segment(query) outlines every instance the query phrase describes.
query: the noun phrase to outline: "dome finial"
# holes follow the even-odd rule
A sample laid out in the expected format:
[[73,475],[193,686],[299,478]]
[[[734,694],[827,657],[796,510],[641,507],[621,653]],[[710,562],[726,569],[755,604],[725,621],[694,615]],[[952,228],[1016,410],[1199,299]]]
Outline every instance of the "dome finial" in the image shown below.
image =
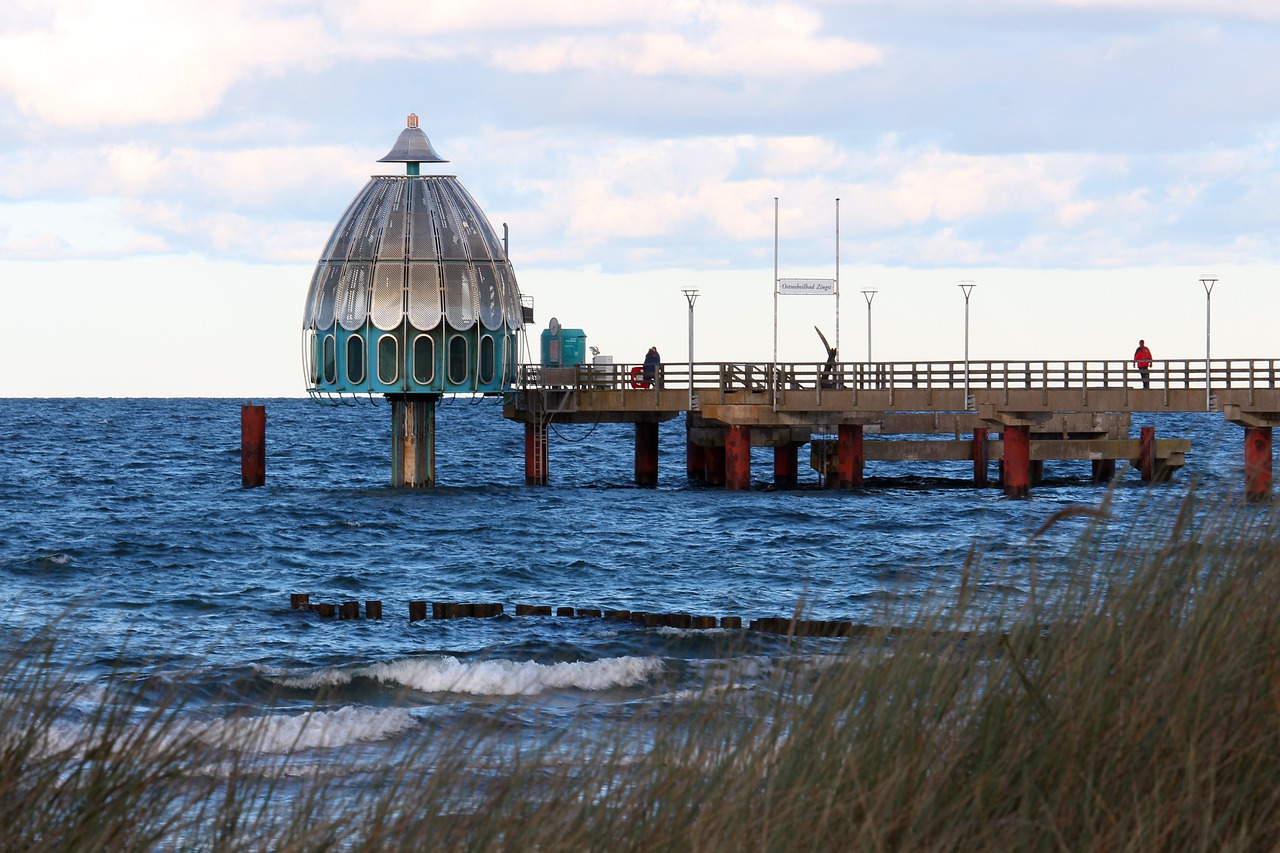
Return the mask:
[[442,163],[449,162],[437,154],[426,135],[419,127],[419,120],[416,113],[410,113],[407,119],[406,128],[402,130],[391,151],[376,162],[402,162],[408,164],[407,173],[413,175],[418,173],[417,167],[418,163]]

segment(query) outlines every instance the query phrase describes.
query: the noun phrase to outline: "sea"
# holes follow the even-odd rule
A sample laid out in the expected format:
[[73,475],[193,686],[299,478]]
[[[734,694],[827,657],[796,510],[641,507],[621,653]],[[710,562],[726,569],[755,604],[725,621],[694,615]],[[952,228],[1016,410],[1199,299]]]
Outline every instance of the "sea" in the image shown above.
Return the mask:
[[[753,451],[753,488],[732,493],[687,478],[682,418],[661,426],[658,487],[634,486],[634,428],[626,425],[551,425],[548,486],[524,485],[524,427],[504,419],[498,398],[445,398],[437,410],[437,486],[419,490],[392,488],[390,406],[375,400],[333,407],[303,398],[256,400],[267,412],[266,485],[241,487],[239,399],[0,399],[0,634],[10,649],[43,632],[58,638],[51,656],[30,665],[57,670],[77,702],[94,702],[117,684],[183,684],[181,712],[203,730],[246,731],[242,748],[266,760],[345,773],[392,764],[402,746],[425,731],[490,730],[495,754],[552,737],[560,748],[582,747],[619,718],[727,685],[747,690],[799,654],[837,654],[847,639],[797,639],[746,629],[690,630],[584,616],[516,616],[517,605],[690,614],[751,620],[791,616],[871,625],[910,620],[914,611],[955,593],[972,560],[1000,567],[993,580],[1015,597],[1036,582],[1049,589],[1071,569],[1070,552],[1094,517],[1060,510],[1102,507],[1116,520],[1139,518],[1153,500],[1174,504],[1191,489],[1230,497],[1243,489],[1243,432],[1216,414],[1134,415],[1133,430],[1152,424],[1161,438],[1190,438],[1186,466],[1167,484],[1148,488],[1127,465],[1111,489],[1091,484],[1089,463],[1050,463],[1029,500],[1007,500],[998,488],[974,488],[971,463],[869,463],[864,489],[823,490],[803,448],[799,487],[774,490],[770,449]],[[497,618],[409,619],[409,601],[503,604]],[[295,593],[315,603],[361,601],[361,618],[345,621],[290,606]],[[369,600],[382,602],[383,619],[362,618]],[[74,715],[63,722],[68,743],[76,739]],[[145,705],[147,689],[129,694]]]

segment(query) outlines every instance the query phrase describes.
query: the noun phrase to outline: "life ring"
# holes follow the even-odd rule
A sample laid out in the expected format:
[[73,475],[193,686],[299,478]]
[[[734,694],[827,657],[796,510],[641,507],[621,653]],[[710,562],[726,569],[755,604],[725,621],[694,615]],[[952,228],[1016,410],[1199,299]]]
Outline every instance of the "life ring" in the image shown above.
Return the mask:
[[637,389],[646,389],[650,387],[650,382],[643,378],[644,366],[635,366],[631,368],[631,387]]

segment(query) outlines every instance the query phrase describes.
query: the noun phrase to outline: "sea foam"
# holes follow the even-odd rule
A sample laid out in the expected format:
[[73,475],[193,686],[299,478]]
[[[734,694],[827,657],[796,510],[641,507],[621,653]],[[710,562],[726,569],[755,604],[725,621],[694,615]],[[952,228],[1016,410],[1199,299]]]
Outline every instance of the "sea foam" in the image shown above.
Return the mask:
[[588,661],[562,662],[548,664],[502,659],[463,662],[452,655],[433,658],[408,658],[349,669],[330,669],[282,678],[281,682],[289,687],[305,689],[349,683],[356,678],[366,678],[430,693],[456,693],[499,696],[536,695],[546,690],[569,689],[596,691],[639,684],[662,670],[663,664],[659,658],[630,656]]

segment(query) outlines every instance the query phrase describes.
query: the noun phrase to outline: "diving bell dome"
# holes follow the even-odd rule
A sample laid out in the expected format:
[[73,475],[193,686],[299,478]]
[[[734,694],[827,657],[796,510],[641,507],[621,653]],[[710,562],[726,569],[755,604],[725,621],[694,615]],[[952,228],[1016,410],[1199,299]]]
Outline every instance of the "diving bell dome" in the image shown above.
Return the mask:
[[308,390],[313,396],[378,393],[391,394],[498,393],[509,389],[514,379],[522,317],[520,293],[503,244],[479,206],[454,176],[418,174],[418,163],[443,163],[412,114],[405,130],[382,162],[406,162],[406,176],[373,176],[348,207],[334,229],[316,265],[305,304],[303,321],[304,355]]

